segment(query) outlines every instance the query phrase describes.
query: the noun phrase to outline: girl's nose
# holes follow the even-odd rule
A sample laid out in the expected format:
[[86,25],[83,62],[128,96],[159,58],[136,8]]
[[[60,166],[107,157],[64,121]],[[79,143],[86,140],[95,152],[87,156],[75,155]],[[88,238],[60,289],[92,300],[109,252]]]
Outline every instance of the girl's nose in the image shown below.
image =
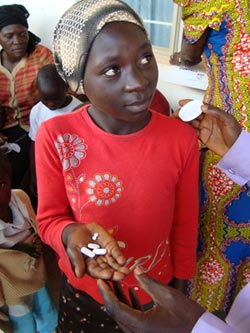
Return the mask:
[[144,90],[146,87],[148,83],[148,79],[145,76],[144,72],[138,68],[134,68],[128,71],[126,79],[126,89],[127,91],[140,90]]

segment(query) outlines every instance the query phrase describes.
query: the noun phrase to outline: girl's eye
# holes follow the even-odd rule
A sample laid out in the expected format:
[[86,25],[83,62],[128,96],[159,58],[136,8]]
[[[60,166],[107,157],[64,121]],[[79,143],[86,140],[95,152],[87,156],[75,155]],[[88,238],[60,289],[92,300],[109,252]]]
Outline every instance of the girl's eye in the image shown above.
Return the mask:
[[142,65],[148,64],[150,61],[152,57],[151,55],[146,55],[142,57],[140,61]]
[[109,77],[112,77],[120,73],[120,69],[119,71],[118,67],[112,67],[108,69],[107,69],[104,74]]

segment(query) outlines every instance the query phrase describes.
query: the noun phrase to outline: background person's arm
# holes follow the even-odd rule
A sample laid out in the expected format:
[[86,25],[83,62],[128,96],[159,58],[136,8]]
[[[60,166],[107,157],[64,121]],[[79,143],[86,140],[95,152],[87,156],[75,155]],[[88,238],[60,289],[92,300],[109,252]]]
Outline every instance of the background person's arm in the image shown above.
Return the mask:
[[202,56],[207,39],[209,31],[208,27],[201,36],[195,43],[191,44],[187,43],[183,38],[181,50],[182,51],[174,53],[170,58],[170,64],[175,65],[193,66],[196,65],[202,61],[201,55]]

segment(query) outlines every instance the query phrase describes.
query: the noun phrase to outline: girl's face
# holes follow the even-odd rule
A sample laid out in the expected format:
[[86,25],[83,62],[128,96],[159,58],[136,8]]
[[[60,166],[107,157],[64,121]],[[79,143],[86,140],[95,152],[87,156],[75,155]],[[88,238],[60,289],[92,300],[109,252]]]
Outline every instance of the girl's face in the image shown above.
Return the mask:
[[108,123],[115,127],[120,123],[126,126],[133,126],[145,122],[145,119],[149,117],[148,109],[156,88],[158,77],[158,68],[153,53],[151,44],[142,29],[134,24],[128,23],[115,22],[107,24],[97,36],[92,47],[87,61],[84,78],[84,89],[92,105],[90,112],[94,117],[97,124],[101,127],[107,128],[107,126],[102,126],[102,122]]
[[29,37],[28,31],[23,25],[15,24],[13,25],[9,25],[5,27],[0,30],[0,44],[5,52],[8,58],[13,61],[19,61],[26,54],[28,45]]

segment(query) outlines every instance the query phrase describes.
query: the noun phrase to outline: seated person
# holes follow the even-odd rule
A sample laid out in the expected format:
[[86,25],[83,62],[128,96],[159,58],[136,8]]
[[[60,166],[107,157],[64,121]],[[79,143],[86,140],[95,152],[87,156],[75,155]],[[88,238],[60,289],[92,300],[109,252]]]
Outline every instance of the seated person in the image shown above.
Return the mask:
[[9,329],[12,328],[13,333],[36,333],[37,329],[41,333],[55,332],[57,325],[57,312],[51,300],[45,284],[46,276],[44,263],[42,253],[42,244],[37,234],[36,218],[29,199],[26,193],[21,190],[11,190],[11,166],[6,155],[0,152],[0,328],[5,328],[7,325],[6,317],[9,318]]
[[40,38],[28,31],[28,21],[29,13],[25,7],[21,5],[14,4],[0,6],[0,44],[1,48],[0,55],[0,80],[1,84],[0,97],[0,109],[6,113],[6,117],[4,125],[1,131],[2,137],[7,139],[9,143],[17,143],[21,148],[20,152],[12,151],[7,155],[11,163],[13,172],[12,183],[12,188],[19,188],[26,189],[27,181],[27,174],[29,166],[29,152],[30,140],[28,136],[29,124],[29,116],[32,106],[39,101],[38,91],[35,84],[37,73],[41,67],[46,64],[54,62],[52,52],[47,48],[39,43],[41,42]]

